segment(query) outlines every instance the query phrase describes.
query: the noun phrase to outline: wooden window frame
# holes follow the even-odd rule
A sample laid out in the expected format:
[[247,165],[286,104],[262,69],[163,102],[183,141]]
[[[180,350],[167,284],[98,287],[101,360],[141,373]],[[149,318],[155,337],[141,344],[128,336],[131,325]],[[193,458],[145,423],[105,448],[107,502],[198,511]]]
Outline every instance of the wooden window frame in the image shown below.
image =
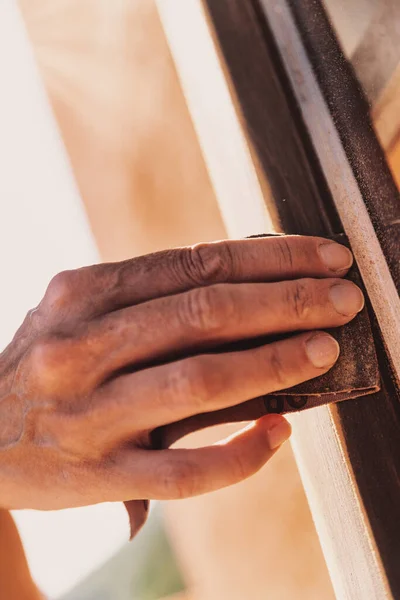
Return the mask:
[[382,378],[382,389],[378,394],[312,410],[291,418],[294,428],[293,447],[337,598],[362,599],[400,597],[400,406],[399,402],[400,360],[400,197],[369,118],[369,109],[352,68],[343,55],[320,0],[157,0],[158,7],[229,235],[236,237],[270,230],[272,226],[287,233],[326,235],[345,231],[350,240],[368,294]]

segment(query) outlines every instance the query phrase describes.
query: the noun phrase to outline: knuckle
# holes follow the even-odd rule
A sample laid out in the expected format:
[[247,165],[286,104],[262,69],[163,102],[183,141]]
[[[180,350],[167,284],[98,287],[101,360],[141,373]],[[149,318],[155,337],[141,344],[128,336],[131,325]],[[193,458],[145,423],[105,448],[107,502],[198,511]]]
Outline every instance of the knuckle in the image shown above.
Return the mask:
[[232,472],[232,478],[236,481],[241,481],[247,478],[251,474],[249,462],[243,454],[242,452],[237,451],[233,453],[227,466],[227,468]]
[[29,354],[28,361],[29,372],[30,376],[43,391],[48,390],[55,391],[61,385],[65,384],[61,375],[64,363],[63,345],[54,337],[47,337],[43,336],[35,341],[31,347]]
[[63,271],[54,276],[50,282],[46,292],[44,300],[47,306],[57,309],[57,308],[61,308],[71,301],[75,287],[76,271]]
[[269,358],[269,363],[270,375],[273,385],[276,390],[282,389],[286,387],[286,382],[285,369],[280,351],[276,345],[271,346],[271,352]]
[[194,463],[187,460],[179,459],[169,460],[162,465],[157,474],[158,479],[166,496],[175,499],[181,499],[195,495],[196,493],[198,477],[198,469]]
[[36,307],[29,310],[25,318],[23,325],[28,327],[33,330],[39,329],[38,325],[41,321],[39,312],[38,307]]
[[183,324],[193,330],[202,333],[214,333],[222,328],[225,319],[231,308],[227,294],[223,294],[220,286],[210,286],[208,287],[198,288],[191,291],[182,296],[181,317]]
[[276,238],[276,243],[274,246],[278,265],[281,270],[285,270],[292,269],[295,262],[295,258],[291,243],[289,241],[285,236],[281,236],[283,237]]
[[167,396],[169,404],[173,406],[189,403],[202,407],[209,397],[208,388],[209,387],[206,369],[201,359],[197,358],[183,361],[176,363],[174,367],[170,369],[167,385]]
[[220,242],[212,244],[198,244],[185,250],[184,261],[186,269],[186,273],[192,281],[199,285],[207,285],[216,282],[223,282],[227,281],[232,277],[234,269],[234,263],[232,251],[228,242]]
[[101,429],[97,428],[86,414],[78,412],[65,413],[61,411],[51,416],[50,424],[52,428],[46,423],[53,439],[59,451],[70,459],[87,460],[99,460],[105,453],[105,449],[100,435]]
[[292,282],[287,286],[287,302],[290,313],[293,314],[297,321],[305,321],[309,316],[314,304],[313,299],[313,295],[311,285],[312,280],[304,280]]
[[35,341],[32,346],[30,354],[30,365],[38,372],[47,371],[54,366],[56,351],[56,343],[52,337],[45,337],[43,336]]

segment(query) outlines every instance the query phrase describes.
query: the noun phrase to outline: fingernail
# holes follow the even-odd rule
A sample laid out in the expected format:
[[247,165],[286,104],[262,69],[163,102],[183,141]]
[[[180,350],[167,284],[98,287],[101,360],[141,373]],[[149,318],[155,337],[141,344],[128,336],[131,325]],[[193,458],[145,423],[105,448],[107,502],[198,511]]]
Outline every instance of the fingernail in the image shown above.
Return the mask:
[[291,432],[291,427],[289,423],[281,416],[278,421],[271,425],[267,432],[268,434],[268,438],[269,446],[271,450],[276,449],[289,439]]
[[332,366],[338,359],[340,352],[340,347],[337,341],[333,337],[328,334],[322,333],[318,333],[306,341],[306,351],[310,361],[317,368],[324,368]]
[[350,268],[353,263],[353,256],[349,249],[342,245],[334,242],[328,242],[320,245],[319,250],[320,256],[322,261],[328,269],[334,272],[339,272]]
[[333,285],[330,289],[329,295],[332,303],[338,313],[345,316],[352,316],[358,313],[363,309],[365,302],[363,294],[359,288],[354,284],[344,280],[342,283]]

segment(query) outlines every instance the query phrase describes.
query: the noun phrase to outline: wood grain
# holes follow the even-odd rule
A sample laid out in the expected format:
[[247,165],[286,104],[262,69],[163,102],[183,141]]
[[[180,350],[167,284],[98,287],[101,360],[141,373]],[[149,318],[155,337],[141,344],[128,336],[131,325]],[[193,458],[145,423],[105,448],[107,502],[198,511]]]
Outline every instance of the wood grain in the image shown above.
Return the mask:
[[[157,5],[171,49],[174,55],[180,79],[185,81],[184,91],[192,116],[209,174],[216,193],[220,199],[220,208],[225,218],[225,223],[233,235],[239,230],[241,235],[249,235],[254,232],[254,227],[261,227],[262,231],[271,231],[271,224],[263,203],[258,202],[257,198],[262,196],[261,184],[259,180],[256,167],[251,159],[251,151],[241,129],[235,108],[235,102],[223,73],[223,66],[217,58],[216,49],[206,22],[204,12],[200,2],[185,2],[180,4],[178,14],[176,0],[157,0]],[[178,49],[189,45],[200,48],[198,52],[192,52],[190,62]],[[241,207],[245,203],[249,209],[246,214],[242,214],[239,222],[235,221],[237,212],[232,207]],[[232,169],[236,170],[235,186],[230,185],[230,174]],[[217,158],[223,153],[229,152],[229,161],[221,161]],[[196,76],[200,72],[204,73],[207,79],[207,86]],[[181,23],[196,23],[191,27],[182,27]],[[229,199],[225,205],[225,198]]]
[[[227,597],[237,600],[264,597],[267,593],[272,598],[302,598],[313,600],[333,598],[333,592],[298,474],[291,449],[286,445],[262,472],[242,485],[199,498],[168,507],[173,520],[173,535],[177,543],[176,547],[199,597],[218,600]],[[191,114],[199,135],[213,137],[216,133],[208,130],[218,126],[218,109],[221,105],[218,86],[210,86],[209,69],[226,77],[226,64],[213,64],[222,58],[218,47],[210,47],[210,36],[216,42],[211,30],[207,27],[206,14],[200,0],[185,0],[184,4],[175,0],[159,0],[160,12],[175,60]],[[271,194],[260,185],[251,187],[251,197],[248,191],[239,203],[234,202],[244,174],[254,169],[254,164],[237,162],[230,129],[216,128],[220,136],[217,152],[213,151],[214,173],[228,175],[220,188],[219,203],[230,237],[240,237],[250,233],[247,228],[249,218],[253,219],[253,231],[264,231],[264,221],[260,222],[258,216],[264,205],[263,193]],[[210,429],[188,439],[193,446],[216,442],[223,436],[231,434],[235,429],[225,426],[222,432],[220,428]],[[237,111],[236,118],[239,125],[245,122],[230,78],[223,82],[232,94],[231,101]],[[255,154],[249,151],[247,160],[254,160]],[[249,135],[243,135],[243,142],[249,142]],[[206,116],[213,113],[213,106],[215,111],[211,120]],[[200,65],[199,69],[193,69],[194,64]],[[258,159],[256,167],[262,168]]]
[[[366,307],[347,327],[329,331],[339,343],[341,350],[338,362],[328,373],[288,389],[249,400],[239,405],[220,410],[198,414],[178,422],[156,429],[151,436],[154,448],[168,448],[178,440],[192,432],[216,425],[239,422],[252,421],[270,413],[288,414],[306,410],[327,404],[345,401],[375,393],[380,390],[380,376],[372,331],[367,309]],[[272,342],[270,337],[265,339],[239,341],[224,347],[224,351],[240,351],[259,346],[264,343]],[[363,287],[357,268],[353,267],[349,274],[348,278]],[[359,350],[359,339],[363,340],[364,350],[361,356]],[[346,243],[345,236],[335,236],[342,243]]]
[[119,0],[115,1],[81,0],[18,0],[48,96],[51,102],[98,248],[103,259],[114,261],[179,245],[189,245],[199,241],[198,232],[207,231],[208,239],[218,239],[224,236],[223,225],[192,124],[178,80],[154,0]]
[[[246,124],[246,133],[257,151],[259,161],[268,176],[282,228],[287,232],[328,234],[342,227],[336,211],[347,204],[350,211],[363,200],[362,221],[347,222],[347,232],[355,243],[359,262],[364,262],[364,281],[369,291],[375,289],[374,296],[386,342],[391,338],[393,364],[397,364],[396,328],[391,332],[390,322],[397,328],[398,316],[397,307],[398,299],[393,280],[397,278],[398,258],[396,254],[398,194],[368,117],[368,105],[362,95],[352,70],[341,53],[319,2],[301,0],[295,3],[297,23],[293,30],[297,36],[301,16],[304,29],[299,48],[307,60],[292,72],[292,80],[288,80],[281,54],[288,40],[281,38],[279,51],[265,15],[275,5],[278,14],[289,7],[284,3],[228,0],[206,0],[206,6]],[[375,337],[380,347],[381,372],[384,382],[383,392],[368,398],[348,402],[334,409],[320,408],[296,418],[294,442],[302,476],[338,597],[352,599],[399,597],[400,583],[398,575],[400,466],[398,394],[378,329]],[[330,149],[331,124],[335,124],[334,133],[337,152],[330,164],[322,161],[321,146]],[[304,106],[317,111],[319,141],[304,117]],[[314,77],[313,92],[318,91],[318,105],[312,104],[303,80],[305,76]],[[248,208],[235,206],[237,222]],[[336,101],[342,111],[331,116]],[[230,185],[234,185],[236,173],[232,171]],[[204,128],[208,125],[200,119],[196,124]],[[367,270],[367,256],[373,262]],[[383,279],[378,273],[382,266],[384,273]],[[308,61],[312,52],[315,62]],[[229,160],[221,154],[218,160]]]

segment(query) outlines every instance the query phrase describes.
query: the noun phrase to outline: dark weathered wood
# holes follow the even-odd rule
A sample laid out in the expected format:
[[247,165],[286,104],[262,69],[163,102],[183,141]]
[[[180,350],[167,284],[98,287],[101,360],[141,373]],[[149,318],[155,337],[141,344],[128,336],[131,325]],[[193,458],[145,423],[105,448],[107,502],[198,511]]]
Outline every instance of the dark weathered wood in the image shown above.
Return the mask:
[[400,3],[396,0],[381,0],[375,3],[368,0],[326,0],[325,5],[346,56],[350,59],[354,67],[358,78],[371,104],[370,108],[379,139],[386,151],[393,151],[400,128],[400,41],[399,37]]
[[[260,15],[253,2],[236,0],[227,1],[205,0],[206,4],[243,112],[249,136],[270,184],[278,214],[285,217],[285,233],[327,234],[340,233],[342,230],[333,205],[322,200],[330,194],[315,159],[310,159],[313,154],[311,145],[307,140],[307,133],[299,115],[297,106],[287,88],[287,82],[281,78],[282,70],[273,40],[264,21],[260,20]],[[312,211],[304,211],[303,206],[313,207]]]
[[[152,443],[155,448],[168,448],[179,439],[195,431],[218,424],[256,420],[269,413],[293,413],[332,403],[340,402],[376,393],[380,388],[380,375],[372,331],[367,308],[366,308],[345,328],[334,329],[329,332],[337,339],[341,349],[340,357],[333,369],[321,376],[288,389],[253,399],[239,405],[217,411],[199,414],[181,421],[159,428],[152,433]],[[232,343],[223,347],[223,351],[240,351],[261,346],[272,341],[272,336]],[[357,269],[354,265],[349,274],[349,279],[362,287],[362,283]],[[334,236],[336,240],[348,244],[344,236]],[[364,351],[360,356],[359,339],[363,340]]]
[[[248,133],[271,184],[282,227],[285,232],[327,234],[338,227],[337,218],[316,159],[293,97],[263,11],[267,3],[250,0],[207,0],[208,9],[246,121]],[[315,0],[292,0],[290,4],[325,98],[333,116],[346,154],[352,168],[392,274],[398,285],[400,251],[398,230],[400,213],[399,195],[386,163],[385,157],[376,139],[369,115],[369,107],[351,66],[342,53],[320,2]],[[383,387],[379,394],[337,405],[341,430],[362,503],[367,515],[373,538],[394,597],[400,597],[400,429],[399,390],[394,380],[377,326],[374,332],[379,346]]]
[[[310,57],[326,99],[332,113],[345,149],[372,219],[380,242],[398,289],[400,285],[399,269],[400,259],[399,229],[400,207],[400,197],[387,165],[385,157],[376,139],[369,117],[369,108],[356,79],[352,67],[343,56],[319,2],[304,0],[290,4],[309,51]],[[382,342],[377,341],[380,347],[381,370],[383,389],[375,398],[354,401],[345,406],[337,406],[352,467],[373,532],[394,596],[400,598],[400,441],[400,417],[399,390],[393,380]],[[376,330],[376,340],[380,339]]]
[[370,116],[370,107],[361,85],[350,62],[344,56],[328,18],[319,0],[290,0],[290,5],[322,90],[335,122],[336,126],[375,228],[376,233],[394,277],[398,290],[400,290],[400,280],[397,276],[400,260],[400,247],[398,243],[397,230],[400,226],[400,195],[389,169],[384,152],[378,142]]

